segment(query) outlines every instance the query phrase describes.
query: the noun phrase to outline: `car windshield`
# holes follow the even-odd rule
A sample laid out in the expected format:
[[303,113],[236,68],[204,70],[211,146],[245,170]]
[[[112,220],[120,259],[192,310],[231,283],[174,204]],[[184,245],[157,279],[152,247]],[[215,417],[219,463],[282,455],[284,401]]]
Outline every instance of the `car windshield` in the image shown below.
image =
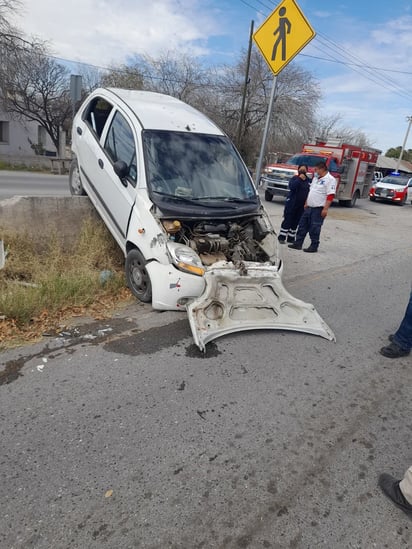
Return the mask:
[[322,159],[318,156],[311,155],[307,155],[301,154],[303,155],[295,155],[290,158],[286,161],[286,164],[289,164],[297,166],[302,165],[306,165],[309,167],[315,167],[321,160]]
[[257,201],[257,194],[248,172],[235,149],[228,138],[224,136],[208,135],[185,132],[146,130],[143,133],[143,147],[146,160],[146,172],[149,191],[172,199],[206,203],[219,202]]
[[381,184],[385,183],[390,184],[401,186],[406,186],[408,183],[408,178],[401,177],[395,176],[386,176],[381,180]]

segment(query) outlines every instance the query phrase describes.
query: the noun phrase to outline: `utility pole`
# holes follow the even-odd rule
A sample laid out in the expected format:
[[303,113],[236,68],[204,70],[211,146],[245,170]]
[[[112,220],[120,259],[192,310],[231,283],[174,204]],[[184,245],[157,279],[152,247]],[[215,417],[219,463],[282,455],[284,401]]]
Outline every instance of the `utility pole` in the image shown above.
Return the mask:
[[400,161],[401,163],[402,158],[405,148],[408,137],[412,122],[412,116],[407,116],[406,119],[408,121],[408,125],[404,141],[401,150],[397,163],[395,172],[399,174]]
[[251,23],[248,49],[246,69],[244,86],[243,91],[241,107],[239,122],[238,126],[237,143],[237,148],[241,148],[240,147],[242,136],[242,132],[244,120],[245,103],[246,101],[247,88],[249,81],[249,76],[251,53],[252,50],[253,38],[254,22],[252,19]]

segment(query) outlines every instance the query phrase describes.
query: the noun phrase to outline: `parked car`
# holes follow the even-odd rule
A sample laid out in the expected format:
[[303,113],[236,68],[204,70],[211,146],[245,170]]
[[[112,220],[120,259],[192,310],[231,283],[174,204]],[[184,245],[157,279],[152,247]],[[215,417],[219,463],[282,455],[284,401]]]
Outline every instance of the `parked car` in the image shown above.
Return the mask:
[[156,310],[187,310],[195,342],[203,350],[208,341],[231,332],[259,328],[278,328],[309,332],[334,340],[333,334],[312,306],[294,298],[284,289],[281,281],[282,263],[279,254],[276,234],[262,205],[249,172],[229,138],[208,118],[188,105],[172,97],[151,92],[101,88],[96,90],[87,98],[74,118],[71,147],[75,156],[68,181],[73,195],[87,194],[124,253],[127,284],[135,296],[143,302],[151,302]]
[[385,177],[380,181],[376,183],[370,188],[369,197],[371,201],[380,200],[396,203],[403,206],[409,200],[412,204],[412,178],[394,173]]

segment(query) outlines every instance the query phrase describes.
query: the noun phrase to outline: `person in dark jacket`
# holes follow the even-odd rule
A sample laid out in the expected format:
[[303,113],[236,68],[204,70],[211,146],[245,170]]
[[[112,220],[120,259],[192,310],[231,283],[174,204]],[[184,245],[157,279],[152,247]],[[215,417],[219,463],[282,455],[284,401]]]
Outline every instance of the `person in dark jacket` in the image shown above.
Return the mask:
[[293,176],[289,182],[289,190],[284,209],[284,216],[279,233],[278,239],[280,243],[290,242],[294,243],[298,224],[304,210],[304,205],[309,192],[310,180],[307,176],[308,167],[305,165],[298,165],[298,175]]

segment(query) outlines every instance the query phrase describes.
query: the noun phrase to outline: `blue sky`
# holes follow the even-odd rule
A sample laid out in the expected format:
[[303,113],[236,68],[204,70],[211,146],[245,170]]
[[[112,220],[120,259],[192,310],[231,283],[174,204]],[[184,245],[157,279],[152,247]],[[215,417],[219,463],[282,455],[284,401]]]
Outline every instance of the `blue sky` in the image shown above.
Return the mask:
[[[271,0],[73,0],[69,5],[53,0],[23,0],[23,8],[16,22],[29,34],[33,34],[49,41],[55,54],[63,58],[104,66],[123,61],[133,54],[150,54],[154,56],[173,50],[195,55],[207,63],[218,64],[229,64],[236,61],[242,48],[247,49],[250,23],[254,19],[256,29],[279,3]],[[402,145],[407,127],[406,116],[412,115],[412,0],[398,0],[394,2],[368,2],[364,0],[346,0],[333,2],[324,0],[298,0],[299,5],[318,35],[293,61],[313,73],[320,83],[323,97],[321,105],[321,115],[341,114],[343,125],[363,130],[378,148],[385,150],[391,146]],[[356,63],[361,67],[350,68],[346,63]],[[412,136],[406,147],[412,148]]]

